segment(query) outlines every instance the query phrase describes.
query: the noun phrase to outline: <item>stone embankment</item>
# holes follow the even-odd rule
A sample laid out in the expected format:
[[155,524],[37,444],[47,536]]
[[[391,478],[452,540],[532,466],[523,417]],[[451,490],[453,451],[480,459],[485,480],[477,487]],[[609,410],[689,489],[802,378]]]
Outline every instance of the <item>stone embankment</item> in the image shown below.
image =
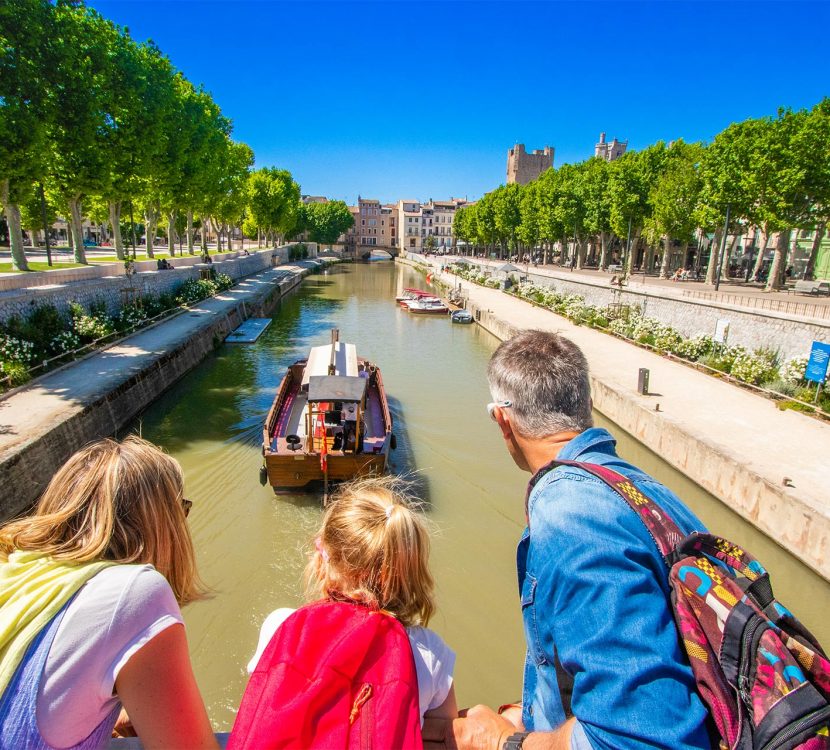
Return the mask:
[[0,275],[0,324],[13,316],[23,317],[35,307],[42,304],[51,304],[61,311],[66,311],[69,302],[78,302],[87,308],[94,303],[103,303],[110,312],[115,312],[127,301],[141,295],[170,293],[188,279],[199,279],[202,272],[212,268],[218,273],[224,273],[234,280],[246,277],[277,265],[287,258],[288,250],[287,246],[246,254],[238,251],[213,255],[211,266],[201,262],[201,256],[180,256],[170,259],[173,269],[159,272],[155,260],[135,262],[135,273],[127,276],[122,262],[34,273]]
[[89,441],[116,434],[132,419],[169,387],[198,364],[233,330],[248,317],[266,315],[283,296],[299,284],[302,278],[324,261],[303,261],[263,271],[248,277],[228,291],[196,304],[174,316],[8,393],[0,401],[0,519],[6,519],[24,511],[34,502],[56,469],[75,451]]
[[[828,580],[830,580],[830,504],[826,489],[830,484],[830,463],[826,460],[830,439],[830,425],[792,411],[778,411],[774,402],[599,331],[575,325],[563,317],[496,290],[485,288],[436,271],[436,275],[451,286],[460,283],[478,323],[503,341],[519,329],[534,328],[558,331],[578,344],[586,354],[591,368],[592,392],[595,408]],[[650,370],[650,395],[637,393],[638,368]]]

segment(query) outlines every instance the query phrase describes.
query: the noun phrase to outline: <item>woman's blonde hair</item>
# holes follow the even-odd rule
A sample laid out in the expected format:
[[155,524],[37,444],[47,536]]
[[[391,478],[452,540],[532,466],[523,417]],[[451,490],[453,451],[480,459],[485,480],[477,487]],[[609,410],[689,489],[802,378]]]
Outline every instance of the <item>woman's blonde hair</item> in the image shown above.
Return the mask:
[[351,482],[341,486],[325,512],[321,528],[315,541],[316,548],[306,569],[307,590],[310,597],[321,594],[327,598],[352,600],[393,613],[405,626],[418,625],[426,626],[434,612],[434,582],[429,569],[429,533],[424,519],[414,509],[401,480],[391,477],[372,477]]
[[0,554],[4,559],[15,550],[38,551],[59,559],[81,563],[102,560],[130,563],[152,564],[168,581],[179,603],[184,604],[202,596],[204,590],[196,570],[194,550],[183,507],[183,474],[178,462],[147,441],[131,435],[121,443],[107,439],[90,444],[73,455],[52,478],[38,503],[34,515],[13,521],[0,528]]

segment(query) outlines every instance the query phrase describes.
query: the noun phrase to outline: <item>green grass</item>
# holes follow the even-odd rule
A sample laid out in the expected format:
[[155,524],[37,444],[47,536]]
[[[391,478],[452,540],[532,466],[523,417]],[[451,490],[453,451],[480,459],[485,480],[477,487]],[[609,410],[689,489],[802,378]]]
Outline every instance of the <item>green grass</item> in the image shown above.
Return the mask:
[[[28,265],[30,271],[42,271],[57,270],[82,266],[84,264],[70,263],[60,263],[54,262],[51,268],[47,262],[29,261]],[[0,273],[26,273],[12,269],[12,263],[10,262],[0,262]]]

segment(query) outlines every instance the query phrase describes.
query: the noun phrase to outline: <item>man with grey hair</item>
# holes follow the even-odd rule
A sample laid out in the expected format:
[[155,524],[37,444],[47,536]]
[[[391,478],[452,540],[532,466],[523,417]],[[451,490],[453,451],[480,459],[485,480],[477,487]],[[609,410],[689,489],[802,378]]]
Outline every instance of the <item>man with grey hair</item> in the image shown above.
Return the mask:
[[623,475],[674,519],[685,534],[704,527],[671,491],[616,455],[614,438],[606,430],[593,427],[588,364],[577,345],[552,332],[528,330],[501,344],[490,361],[487,374],[493,401],[487,408],[517,466],[532,474],[525,502],[527,527],[516,551],[520,598],[527,646],[521,715],[500,715],[485,706],[476,706],[450,724],[427,720],[424,727],[425,748],[433,742],[467,750],[594,750],[640,750],[646,748],[711,748],[706,726],[707,712],[695,688],[695,680],[681,644],[671,609],[667,566],[643,522],[613,488],[583,468],[558,461],[598,464]]

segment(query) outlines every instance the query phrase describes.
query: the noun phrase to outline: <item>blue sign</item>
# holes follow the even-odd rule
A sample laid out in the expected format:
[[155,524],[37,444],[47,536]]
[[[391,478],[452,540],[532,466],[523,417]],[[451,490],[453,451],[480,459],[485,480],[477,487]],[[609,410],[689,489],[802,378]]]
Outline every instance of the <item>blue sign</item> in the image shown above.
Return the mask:
[[826,379],[828,368],[830,361],[830,344],[814,341],[812,347],[805,374],[805,379],[812,382],[821,383]]

